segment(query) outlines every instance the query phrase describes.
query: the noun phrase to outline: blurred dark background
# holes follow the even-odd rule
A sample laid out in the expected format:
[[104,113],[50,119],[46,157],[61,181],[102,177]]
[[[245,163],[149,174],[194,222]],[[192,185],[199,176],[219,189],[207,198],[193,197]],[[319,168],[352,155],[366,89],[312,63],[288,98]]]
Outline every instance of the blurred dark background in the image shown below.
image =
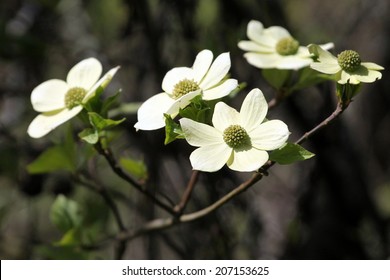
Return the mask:
[[[40,140],[30,139],[26,133],[27,126],[36,114],[30,105],[30,95],[33,88],[50,77],[64,79],[68,70],[79,61],[90,56],[96,57],[103,63],[105,71],[117,65],[122,67],[107,91],[122,88],[121,102],[141,102],[161,91],[161,81],[168,69],[179,66],[191,66],[197,53],[206,47],[216,55],[229,50],[232,62],[231,75],[248,86],[233,102],[237,109],[248,90],[257,87],[261,88],[269,101],[275,92],[264,82],[259,70],[247,64],[237,46],[238,41],[246,39],[246,25],[252,19],[260,20],[265,26],[280,25],[288,29],[301,44],[335,42],[334,54],[349,48],[359,52],[363,60],[377,63],[385,67],[382,80],[363,86],[362,91],[340,119],[303,145],[316,154],[316,158],[288,166],[273,166],[269,175],[245,193],[201,220],[136,238],[128,243],[124,258],[141,259],[388,259],[390,255],[390,151],[390,87],[387,70],[390,66],[390,3],[386,0],[304,0],[229,0],[152,0],[146,1],[99,0],[2,0],[0,4],[0,259],[113,258],[113,246],[93,248],[80,254],[64,254],[51,245],[60,238],[60,234],[50,222],[48,212],[57,194],[62,193],[84,205],[90,215],[105,225],[95,228],[103,238],[117,229],[104,201],[94,193],[73,182],[69,174],[62,172],[30,176],[24,167],[58,139],[55,132]],[[188,157],[193,148],[180,141],[164,147],[164,131],[135,132],[136,115],[129,112],[123,134],[114,144],[116,155],[124,154],[145,161],[149,169],[149,181],[158,190],[178,202],[191,173]],[[331,113],[336,102],[331,83],[296,92],[271,112],[268,117],[281,119],[289,125],[293,142]],[[154,218],[167,215],[115,176],[103,161],[98,159],[95,178],[112,190],[128,228],[136,227]],[[250,175],[234,173],[225,168],[216,174],[202,174],[186,213],[206,206],[236,186]]]

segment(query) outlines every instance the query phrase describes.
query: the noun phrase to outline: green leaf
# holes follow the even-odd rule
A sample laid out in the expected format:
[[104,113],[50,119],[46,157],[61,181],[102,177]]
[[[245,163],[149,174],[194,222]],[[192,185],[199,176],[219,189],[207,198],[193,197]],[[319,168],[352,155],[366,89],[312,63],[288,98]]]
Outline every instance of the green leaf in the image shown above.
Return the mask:
[[184,134],[182,130],[181,129],[180,125],[175,122],[174,121],[169,114],[164,114],[165,118],[165,124],[166,122],[165,129],[166,135],[164,143],[166,145],[172,142],[177,139],[184,139]]
[[94,112],[88,112],[89,116],[91,125],[99,131],[114,127],[125,121],[125,118],[120,119],[122,120],[118,120],[106,119],[104,118],[98,114]]
[[297,90],[298,90],[312,86],[318,83],[326,81],[331,79],[330,75],[325,75],[310,68],[311,67],[307,67],[302,69],[298,72],[299,76],[298,80],[291,89],[292,91]]
[[93,128],[86,128],[78,134],[79,137],[86,142],[90,144],[95,144],[98,142],[99,138],[99,134],[97,130]]
[[115,104],[121,92],[121,90],[120,89],[117,93],[109,97],[103,102],[102,107],[100,113],[101,115],[106,117],[108,116],[108,112]]
[[77,202],[67,198],[63,195],[58,195],[51,208],[50,213],[50,218],[52,223],[59,229],[63,232],[67,232],[72,229],[77,228],[81,225],[82,219],[82,215]]
[[30,174],[47,173],[60,170],[71,171],[76,171],[76,165],[73,154],[69,153],[69,149],[63,145],[56,145],[58,146],[51,147],[46,150],[35,160],[31,163],[27,165],[27,170]]
[[79,228],[72,228],[65,232],[61,239],[53,244],[60,246],[72,246],[77,245],[81,243],[81,232]]
[[128,158],[121,158],[120,160],[120,164],[126,171],[137,179],[140,180],[146,180],[148,176],[147,168],[144,162]]
[[270,85],[276,89],[279,89],[283,87],[289,77],[291,73],[291,71],[290,70],[270,69],[262,69],[262,74],[264,78]]
[[297,144],[292,143],[288,143],[276,150],[275,150],[270,153],[270,160],[274,161],[280,164],[289,164],[293,163],[297,161],[301,161],[306,160],[311,158],[316,155],[312,153],[301,146]]

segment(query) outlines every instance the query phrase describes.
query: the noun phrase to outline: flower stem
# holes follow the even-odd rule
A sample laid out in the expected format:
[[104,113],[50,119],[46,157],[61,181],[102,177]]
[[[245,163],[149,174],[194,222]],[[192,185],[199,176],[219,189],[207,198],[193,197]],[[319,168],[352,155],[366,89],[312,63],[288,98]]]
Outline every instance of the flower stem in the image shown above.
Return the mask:
[[197,181],[199,175],[199,171],[195,170],[192,173],[190,180],[184,193],[180,201],[174,208],[174,210],[177,214],[175,215],[180,216],[181,216],[190,198],[195,185]]

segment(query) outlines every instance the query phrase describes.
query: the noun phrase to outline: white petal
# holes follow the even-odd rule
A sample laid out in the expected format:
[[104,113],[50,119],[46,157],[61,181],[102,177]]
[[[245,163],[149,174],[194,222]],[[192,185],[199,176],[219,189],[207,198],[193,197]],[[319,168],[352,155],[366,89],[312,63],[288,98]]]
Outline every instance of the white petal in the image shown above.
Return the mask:
[[88,90],[97,82],[102,73],[102,65],[97,59],[93,58],[90,58],[83,60],[74,66],[69,72],[67,76],[67,82],[70,87],[81,87]]
[[268,109],[268,105],[261,90],[257,88],[251,90],[245,98],[242,104],[240,111],[240,124],[244,127],[247,132],[249,132],[258,127],[263,121],[267,113]]
[[264,30],[264,34],[273,38],[274,39],[276,43],[280,40],[282,39],[291,37],[290,33],[284,28],[279,26],[272,26]]
[[42,83],[33,89],[31,96],[31,102],[33,107],[35,111],[42,112],[47,112],[65,108],[65,104],[64,99],[65,99],[65,95],[69,89],[68,84],[64,81],[56,79],[52,79]]
[[233,170],[243,172],[249,172],[254,171],[258,169],[262,166],[268,161],[269,157],[268,153],[264,151],[251,148],[253,149],[241,151],[233,151],[233,155],[232,155],[227,163],[228,167]]
[[314,44],[312,44],[308,46],[308,48],[310,53],[318,57],[319,62],[327,64],[338,64],[337,62],[337,58],[334,56],[329,52],[323,49],[319,46]]
[[255,42],[251,41],[241,41],[238,43],[238,47],[245,51],[255,52],[270,53],[274,52],[274,48],[271,48],[267,46],[261,45]]
[[231,125],[238,124],[239,124],[239,113],[233,108],[229,106],[222,102],[218,102],[215,107],[214,112],[212,119],[212,122],[215,128],[222,133],[225,129]]
[[179,82],[185,79],[189,79],[190,80],[195,79],[194,73],[193,69],[192,69],[188,67],[176,67],[167,72],[163,79],[162,84],[162,88],[166,93],[171,94],[172,94],[175,85]]
[[319,45],[322,49],[327,50],[334,48],[334,43],[331,42],[329,43]]
[[203,91],[203,99],[206,100],[213,100],[221,98],[226,96],[230,94],[230,92],[231,92],[238,87],[238,81],[234,79],[229,79],[227,80],[226,80],[221,84],[217,86],[207,90]]
[[250,132],[249,134],[252,144],[252,146],[258,149],[267,151],[276,149],[282,146],[287,140],[290,133],[286,124],[279,120],[271,120],[262,124],[256,129]]
[[204,78],[200,83],[199,86],[204,90],[206,90],[216,85],[217,84],[225,77],[229,70],[231,65],[229,53],[223,53],[217,57],[211,66],[209,70]]
[[263,68],[267,69],[270,68],[275,68],[279,61],[279,60],[283,58],[278,54],[276,53],[269,54],[263,53],[257,53],[249,52],[244,54],[244,57],[247,59],[248,63],[258,68]]
[[54,129],[58,126],[75,116],[82,110],[82,106],[77,106],[70,110],[66,109],[49,112],[38,115],[31,123],[28,128],[27,132],[31,138],[39,138],[45,135]]
[[360,82],[361,81],[357,80],[355,76],[350,74],[349,73],[345,71],[341,71],[340,80],[338,80],[338,83],[343,84],[349,83],[352,84],[359,84]]
[[95,84],[87,93],[83,100],[83,103],[86,103],[89,99],[93,97],[96,91],[99,87],[106,88],[111,81],[113,77],[119,69],[120,67],[118,66],[114,68],[113,68],[109,71],[97,82]]
[[289,69],[296,70],[305,67],[309,66],[313,61],[310,57],[300,57],[295,55],[291,55],[289,56],[285,56],[281,58],[278,62],[276,66],[277,69]]
[[315,70],[326,74],[335,74],[340,71],[341,71],[341,68],[337,62],[337,60],[334,64],[334,62],[332,63],[314,62],[310,64],[310,67]]
[[375,63],[368,62],[364,62],[360,64],[368,69],[373,70],[384,70],[384,67],[381,66]]
[[193,65],[194,75],[194,80],[199,84],[200,82],[206,74],[209,69],[212,62],[213,57],[213,53],[209,50],[204,50],[199,53],[198,54]]
[[186,140],[190,145],[198,147],[213,144],[218,144],[224,143],[223,139],[222,134],[213,127],[202,123],[196,122],[190,119],[182,118],[180,122],[181,127],[185,135]]
[[221,144],[216,144],[204,146],[197,149],[191,153],[190,157],[190,161],[193,169],[208,172],[214,172],[220,170],[225,164],[228,160],[232,153],[232,148],[228,147],[225,143]]
[[262,23],[258,21],[254,20],[252,20],[248,23],[247,28],[247,35],[250,40],[260,43],[262,43],[262,39],[261,34],[263,33],[264,29],[264,27]]
[[174,117],[179,113],[180,109],[182,109],[189,105],[194,97],[201,94],[201,90],[197,90],[189,93],[176,100],[172,104],[168,109],[166,113]]
[[175,101],[174,99],[170,98],[168,94],[164,93],[160,93],[153,96],[144,102],[140,107],[137,112],[138,122],[133,126],[137,129],[146,130],[153,130],[161,128],[165,126],[165,119],[164,115],[167,111],[172,105]]

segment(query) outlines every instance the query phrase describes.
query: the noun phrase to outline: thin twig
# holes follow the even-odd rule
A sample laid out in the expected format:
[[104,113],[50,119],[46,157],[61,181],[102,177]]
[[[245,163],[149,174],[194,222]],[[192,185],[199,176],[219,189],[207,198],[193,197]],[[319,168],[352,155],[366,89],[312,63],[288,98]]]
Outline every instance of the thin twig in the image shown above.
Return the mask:
[[199,171],[195,170],[192,173],[190,180],[184,193],[180,201],[174,208],[174,210],[177,214],[177,216],[180,216],[183,212],[190,198],[195,185],[197,181],[199,175]]
[[114,157],[109,149],[104,149],[99,141],[96,145],[95,143],[95,148],[98,152],[100,154],[106,159],[110,166],[113,171],[114,172],[120,177],[124,180],[131,184],[133,186],[139,191],[145,195],[150,199],[157,205],[169,213],[173,215],[175,215],[175,213],[172,208],[161,201],[154,195],[144,188],[144,186],[139,183],[131,177],[125,173],[122,169],[117,163]]

